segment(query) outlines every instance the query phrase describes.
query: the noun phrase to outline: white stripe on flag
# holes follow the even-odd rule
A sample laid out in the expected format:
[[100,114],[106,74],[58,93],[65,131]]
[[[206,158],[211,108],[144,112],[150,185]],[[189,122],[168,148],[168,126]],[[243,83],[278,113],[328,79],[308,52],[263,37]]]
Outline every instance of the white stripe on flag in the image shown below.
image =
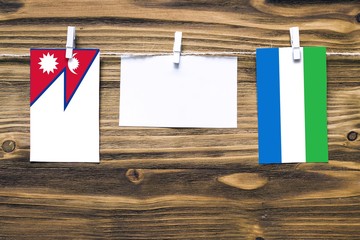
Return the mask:
[[305,129],[304,94],[304,68],[303,61],[304,57],[303,52],[303,48],[301,48],[301,61],[293,61],[292,48],[279,48],[279,60],[280,92],[280,106],[281,136],[281,147],[282,161],[283,163],[304,162],[306,161]]

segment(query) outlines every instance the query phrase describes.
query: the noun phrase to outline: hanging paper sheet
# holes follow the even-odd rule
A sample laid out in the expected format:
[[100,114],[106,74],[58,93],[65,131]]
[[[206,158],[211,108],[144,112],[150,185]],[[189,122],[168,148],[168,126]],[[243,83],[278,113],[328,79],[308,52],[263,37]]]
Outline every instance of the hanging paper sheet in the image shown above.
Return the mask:
[[65,49],[31,49],[30,54],[30,155],[30,161],[45,162],[99,162],[99,50],[95,49],[74,49],[73,54],[73,58],[69,60],[65,58]]
[[120,112],[120,126],[172,127],[227,128],[237,128],[237,57],[231,57],[181,56],[180,64],[173,64],[173,56],[157,56],[155,57],[122,57],[121,62]]
[[257,49],[256,54],[257,91],[258,107],[258,125],[259,159],[259,164],[282,163],[309,162],[328,162],[327,123],[327,86],[326,63],[326,49],[323,47],[305,47],[301,49],[301,60],[297,61],[293,61],[292,48],[279,48]]

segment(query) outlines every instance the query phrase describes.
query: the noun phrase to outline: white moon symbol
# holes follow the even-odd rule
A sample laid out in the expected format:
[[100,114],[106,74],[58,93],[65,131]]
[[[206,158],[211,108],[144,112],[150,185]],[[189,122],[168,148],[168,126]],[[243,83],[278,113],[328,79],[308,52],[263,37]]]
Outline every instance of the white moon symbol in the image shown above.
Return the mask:
[[75,53],[73,54],[73,58],[69,59],[68,62],[68,67],[69,69],[72,73],[77,75],[78,74],[74,71],[78,68],[79,64],[79,62],[77,58],[74,57],[77,53]]

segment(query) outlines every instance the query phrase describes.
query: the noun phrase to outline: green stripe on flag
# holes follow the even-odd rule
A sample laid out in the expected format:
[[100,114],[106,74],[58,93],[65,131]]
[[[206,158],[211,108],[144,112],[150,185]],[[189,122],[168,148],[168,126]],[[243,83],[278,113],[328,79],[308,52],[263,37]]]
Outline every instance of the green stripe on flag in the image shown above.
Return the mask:
[[304,84],[305,106],[305,123],[306,155],[306,162],[328,162],[328,150],[327,127],[327,87],[326,64],[326,48],[322,47],[304,47]]

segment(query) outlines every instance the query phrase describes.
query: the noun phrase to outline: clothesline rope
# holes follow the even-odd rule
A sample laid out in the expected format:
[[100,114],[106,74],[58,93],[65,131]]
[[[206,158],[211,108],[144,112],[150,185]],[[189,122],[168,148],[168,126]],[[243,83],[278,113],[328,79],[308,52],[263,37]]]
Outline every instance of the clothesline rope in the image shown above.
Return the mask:
[[[224,56],[222,55],[229,56],[254,55],[257,53],[254,51],[241,51],[237,52],[182,52],[181,55],[186,56],[186,55],[201,56]],[[120,52],[101,52],[99,53],[103,56],[119,56],[117,57],[126,56],[162,56],[171,55],[174,53],[170,52],[156,52],[142,53]],[[329,56],[360,56],[360,52],[327,52],[326,55]],[[29,54],[0,54],[0,57],[8,57],[17,58],[28,57],[31,55]]]

